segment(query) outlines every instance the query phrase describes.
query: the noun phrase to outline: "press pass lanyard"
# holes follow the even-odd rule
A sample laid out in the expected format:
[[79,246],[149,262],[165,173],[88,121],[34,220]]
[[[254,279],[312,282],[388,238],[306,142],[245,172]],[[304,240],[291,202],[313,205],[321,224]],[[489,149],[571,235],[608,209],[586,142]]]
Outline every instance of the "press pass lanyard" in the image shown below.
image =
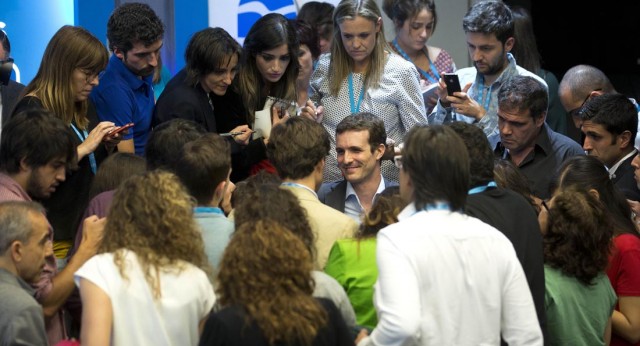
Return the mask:
[[497,187],[497,184],[493,181],[492,181],[485,185],[479,186],[478,186],[469,190],[468,193],[470,195],[479,193],[483,192],[489,188],[490,187]]
[[[88,134],[86,130],[82,130],[82,132],[80,132],[76,126],[72,123],[70,125],[82,143],[83,142],[84,142],[88,136]],[[95,174],[97,170],[97,165],[95,157],[95,155],[92,151],[89,155],[89,159],[92,172]]]
[[441,78],[435,66],[429,57],[427,53],[423,50],[429,62],[430,66],[430,70],[435,77],[435,79],[425,71],[418,67],[408,55],[399,45],[396,38],[392,42],[392,43],[400,55],[406,60],[413,63],[422,76],[426,79],[431,83],[436,83]]
[[354,101],[353,82],[353,76],[352,78],[353,73],[349,73],[348,77],[349,97],[350,104],[351,110],[351,114],[358,113],[360,108],[361,103],[363,99],[364,93],[364,82],[357,102],[357,105],[354,105]]
[[476,86],[476,90],[477,94],[476,97],[476,101],[480,103],[487,112],[489,110],[490,100],[491,100],[492,84],[489,88],[486,94],[486,100],[485,102],[484,85],[484,77],[481,77],[481,83],[477,83]]

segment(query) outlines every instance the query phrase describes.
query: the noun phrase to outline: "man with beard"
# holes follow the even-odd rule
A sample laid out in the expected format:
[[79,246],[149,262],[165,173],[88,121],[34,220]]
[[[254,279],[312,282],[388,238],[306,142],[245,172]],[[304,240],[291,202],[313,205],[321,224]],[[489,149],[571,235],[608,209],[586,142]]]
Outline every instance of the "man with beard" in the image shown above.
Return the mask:
[[143,155],[145,146],[150,129],[155,100],[153,89],[153,74],[158,62],[161,46],[162,48],[164,30],[162,22],[148,5],[139,3],[126,3],[115,9],[110,18],[107,25],[107,35],[109,43],[109,47],[113,54],[104,73],[100,78],[100,84],[94,88],[90,96],[102,121],[113,121],[118,126],[122,126],[128,123],[134,123],[133,131],[123,136],[123,140],[118,145],[118,151],[125,152],[134,152],[138,155]]
[[[76,150],[74,134],[68,126],[47,111],[40,108],[19,113],[9,119],[3,127],[0,137],[0,202],[9,201],[25,201],[30,202],[34,199],[47,199],[65,179],[67,168],[76,165]],[[101,238],[104,221],[93,216],[84,221],[84,236],[76,254],[59,273],[53,251],[48,252],[42,273],[33,284],[36,299],[42,306],[49,343],[54,344],[66,337],[61,308],[74,289],[73,274],[85,262],[94,255]],[[53,229],[49,233],[49,238],[53,240]]]
[[534,77],[546,86],[545,82],[535,74],[517,65],[514,57],[510,52],[514,45],[514,22],[512,12],[506,4],[500,1],[482,1],[475,4],[471,7],[463,19],[463,23],[469,54],[474,66],[461,69],[456,72],[462,87],[461,91],[448,96],[445,82],[440,78],[438,92],[439,100],[433,112],[428,118],[430,124],[448,123],[454,121],[462,121],[475,124],[481,128],[489,140],[492,150],[499,140],[499,135],[497,111],[498,105],[497,95],[501,86],[514,76],[521,75]]
[[381,172],[381,161],[385,151],[386,135],[383,120],[369,113],[357,113],[343,119],[336,127],[336,148],[338,164],[344,178],[343,180],[322,184],[318,193],[318,198],[325,204],[344,213],[359,222],[364,214],[370,210],[376,196],[389,186],[397,186],[397,183],[383,178]]

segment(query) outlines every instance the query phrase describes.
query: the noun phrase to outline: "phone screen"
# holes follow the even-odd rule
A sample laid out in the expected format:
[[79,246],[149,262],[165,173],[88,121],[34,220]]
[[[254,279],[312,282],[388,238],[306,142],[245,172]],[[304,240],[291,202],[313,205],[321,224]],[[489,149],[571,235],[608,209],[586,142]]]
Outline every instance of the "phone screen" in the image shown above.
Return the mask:
[[454,91],[455,92],[460,92],[461,88],[459,80],[457,74],[444,74],[444,80],[447,86],[447,92],[449,96],[453,96]]

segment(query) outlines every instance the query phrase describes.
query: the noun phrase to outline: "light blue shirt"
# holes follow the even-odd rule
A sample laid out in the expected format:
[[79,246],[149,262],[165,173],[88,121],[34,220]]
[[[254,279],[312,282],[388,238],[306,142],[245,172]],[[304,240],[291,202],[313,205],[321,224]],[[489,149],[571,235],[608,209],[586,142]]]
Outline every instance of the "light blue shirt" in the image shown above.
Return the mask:
[[[361,223],[364,210],[354,189],[350,182],[347,182],[344,213],[348,216],[355,220],[356,222]],[[386,188],[385,184],[384,179],[381,174],[380,183],[376,192],[373,199],[379,194]]]
[[202,236],[206,254],[210,263],[215,270],[217,270],[224,251],[235,228],[234,223],[227,219],[223,212],[220,208],[206,207],[196,207],[194,210],[194,218],[202,230]]

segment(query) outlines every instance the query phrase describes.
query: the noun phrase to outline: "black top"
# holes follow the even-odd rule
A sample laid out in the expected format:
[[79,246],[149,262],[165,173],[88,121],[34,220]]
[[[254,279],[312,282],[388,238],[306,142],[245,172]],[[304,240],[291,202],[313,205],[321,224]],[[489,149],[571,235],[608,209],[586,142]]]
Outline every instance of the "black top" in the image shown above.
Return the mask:
[[[73,241],[82,215],[88,203],[89,193],[90,187],[93,180],[94,174],[91,169],[89,154],[78,162],[78,166],[76,170],[66,170],[66,180],[58,185],[55,192],[47,199],[40,201],[47,211],[47,217],[54,230],[54,240],[59,241],[64,240]],[[37,97],[27,96],[19,101],[14,110],[13,115],[25,110],[36,108],[44,108],[41,101]],[[87,133],[91,131],[99,122],[95,108],[90,100],[87,115],[89,122]],[[103,145],[99,145],[94,153],[98,167],[108,154]],[[82,142],[74,132],[74,137],[76,146],[80,145]]]
[[[585,155],[584,151],[580,145],[571,139],[561,134],[555,132],[547,125],[544,123],[535,141],[535,147],[517,168],[527,177],[534,195],[542,199],[546,199],[550,197],[549,187],[557,170],[567,158],[577,155]],[[500,141],[494,152],[499,157],[510,160],[512,159]]]
[[634,177],[634,169],[631,165],[632,160],[639,154],[637,152],[625,160],[620,164],[616,170],[612,178],[612,182],[616,185],[625,196],[628,199],[636,201],[640,201],[640,190]]
[[522,195],[510,190],[491,187],[482,192],[468,195],[465,208],[467,214],[477,218],[501,231],[511,242],[521,264],[529,286],[543,334],[546,334],[545,319],[545,285],[543,255],[542,237],[536,213],[531,204]]
[[[238,306],[231,306],[212,314],[207,321],[203,330],[199,346],[221,345],[230,346],[269,346],[268,342],[263,336],[257,324],[253,322],[249,325],[245,325],[245,313],[244,309]],[[335,305],[330,300],[317,298],[328,314],[328,324],[324,327],[320,329],[311,345],[318,346],[324,345],[329,346],[353,346],[354,342],[346,325]],[[275,343],[279,346],[288,346],[291,344]],[[302,345],[300,343],[290,345]]]
[[0,85],[0,97],[2,104],[2,114],[1,112],[2,119],[1,121],[4,125],[9,118],[16,103],[17,102],[21,92],[24,90],[25,86],[12,80],[9,80],[8,85]]

